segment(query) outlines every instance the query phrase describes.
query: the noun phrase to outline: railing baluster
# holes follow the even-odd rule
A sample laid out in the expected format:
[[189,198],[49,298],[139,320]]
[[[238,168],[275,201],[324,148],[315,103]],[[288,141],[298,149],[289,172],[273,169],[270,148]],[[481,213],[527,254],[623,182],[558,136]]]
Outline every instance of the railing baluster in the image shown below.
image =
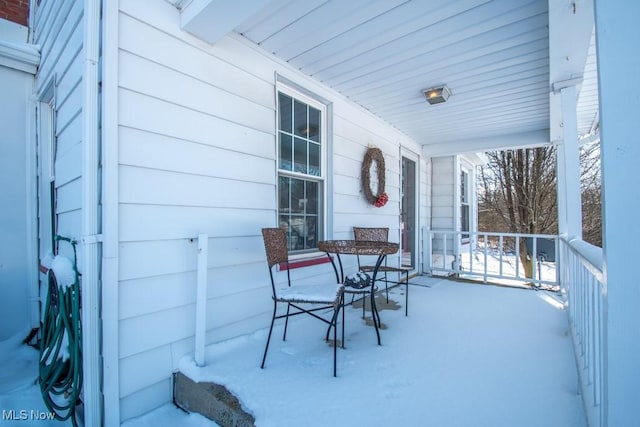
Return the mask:
[[603,386],[604,382],[603,357],[603,297],[604,287],[601,266],[596,266],[579,252],[579,248],[585,246],[580,241],[569,242],[562,240],[557,244],[561,247],[561,254],[564,267],[560,275],[563,288],[566,288],[569,323],[571,329],[578,368],[580,387],[583,396],[589,426],[600,426],[604,411]]
[[447,237],[446,233],[443,233],[443,251],[442,255],[443,261],[443,269],[447,270],[446,263],[447,243]]
[[515,260],[516,258],[515,264],[516,270],[515,274],[516,278],[520,277],[519,271],[520,261],[520,257],[519,240],[520,240],[517,236],[515,239]]
[[504,245],[504,236],[501,234],[499,237],[499,276],[503,276],[503,265]]

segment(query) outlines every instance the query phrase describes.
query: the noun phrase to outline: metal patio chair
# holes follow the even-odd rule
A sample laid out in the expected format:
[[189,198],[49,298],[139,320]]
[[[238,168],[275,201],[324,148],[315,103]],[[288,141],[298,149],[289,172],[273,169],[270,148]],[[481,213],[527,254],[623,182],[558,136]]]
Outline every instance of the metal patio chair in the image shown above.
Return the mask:
[[[405,284],[405,316],[408,316],[409,269],[400,267],[388,266],[386,258],[383,266],[382,264],[377,271],[385,274],[377,276],[376,281],[383,281],[385,285],[386,300],[388,304],[388,284],[391,283],[398,285]],[[355,240],[372,241],[388,241],[389,228],[359,227],[353,227]],[[375,265],[362,265],[358,256],[358,265],[360,270],[364,272],[374,272]],[[399,281],[390,280],[387,275],[389,273],[399,273]],[[402,274],[405,274],[405,280],[402,282]]]
[[[301,314],[308,314],[328,324],[326,340],[332,327],[334,331],[333,336],[334,342],[333,349],[333,372],[335,377],[337,370],[336,366],[337,348],[337,324],[338,314],[341,307],[344,289],[343,285],[335,282],[305,285],[292,285],[288,264],[288,252],[286,231],[282,228],[263,228],[262,232],[271,282],[274,305],[273,315],[262,361],[261,368],[264,367],[275,320],[285,318],[285,324],[283,338],[285,341],[289,317]],[[285,286],[277,286],[273,275],[273,265],[286,264],[287,282]],[[315,312],[332,309],[331,319],[327,319]],[[286,314],[277,315],[278,303],[286,304]]]

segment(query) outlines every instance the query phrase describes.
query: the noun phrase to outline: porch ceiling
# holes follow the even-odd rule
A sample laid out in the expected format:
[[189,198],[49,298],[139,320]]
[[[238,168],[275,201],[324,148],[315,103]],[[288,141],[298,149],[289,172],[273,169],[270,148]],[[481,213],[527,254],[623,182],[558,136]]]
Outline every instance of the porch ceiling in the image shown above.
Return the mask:
[[[523,145],[536,145],[550,142],[550,77],[548,0],[440,0],[420,1],[392,0],[353,0],[348,2],[325,0],[247,0],[243,10],[235,10],[224,17],[229,28],[297,69],[329,86],[397,128],[424,146],[427,153],[440,154]],[[217,37],[209,29],[214,15],[221,16],[223,0],[193,0],[182,13],[183,28],[211,42]],[[428,105],[421,90],[442,84],[447,84],[453,94],[445,104]],[[169,0],[180,7],[185,0]]]

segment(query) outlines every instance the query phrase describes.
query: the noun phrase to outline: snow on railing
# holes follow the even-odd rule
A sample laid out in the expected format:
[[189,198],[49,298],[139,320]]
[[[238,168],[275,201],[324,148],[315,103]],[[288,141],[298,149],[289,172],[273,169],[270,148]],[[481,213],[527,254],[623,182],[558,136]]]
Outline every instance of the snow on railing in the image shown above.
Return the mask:
[[[449,230],[433,230],[425,229],[423,233],[424,261],[423,272],[434,275],[454,275],[460,278],[483,280],[484,284],[488,282],[512,285],[520,285],[525,284],[548,288],[559,289],[559,271],[557,267],[556,256],[558,252],[558,235],[485,232],[465,232]],[[527,276],[526,267],[522,264],[519,254],[526,246],[528,254],[537,254],[529,263],[530,271]]]
[[603,425],[605,399],[604,336],[604,297],[606,290],[602,267],[603,263],[602,249],[577,239],[569,241],[560,239],[562,266],[560,282],[567,301],[569,321],[578,368],[579,379],[589,427],[598,427]]

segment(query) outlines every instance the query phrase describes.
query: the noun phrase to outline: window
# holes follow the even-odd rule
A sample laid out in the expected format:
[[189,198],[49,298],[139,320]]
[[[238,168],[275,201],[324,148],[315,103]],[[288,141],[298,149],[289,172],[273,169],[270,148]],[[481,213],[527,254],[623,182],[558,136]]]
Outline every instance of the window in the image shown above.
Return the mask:
[[[461,232],[470,232],[470,215],[469,192],[469,177],[467,171],[461,171],[460,181],[461,213]],[[464,236],[463,234],[463,238],[468,238],[468,235]]]
[[279,224],[287,230],[289,250],[293,252],[310,252],[316,250],[318,241],[323,237],[325,165],[323,160],[325,140],[324,130],[325,111],[324,106],[305,98],[301,95],[280,91],[278,95],[278,204]]

